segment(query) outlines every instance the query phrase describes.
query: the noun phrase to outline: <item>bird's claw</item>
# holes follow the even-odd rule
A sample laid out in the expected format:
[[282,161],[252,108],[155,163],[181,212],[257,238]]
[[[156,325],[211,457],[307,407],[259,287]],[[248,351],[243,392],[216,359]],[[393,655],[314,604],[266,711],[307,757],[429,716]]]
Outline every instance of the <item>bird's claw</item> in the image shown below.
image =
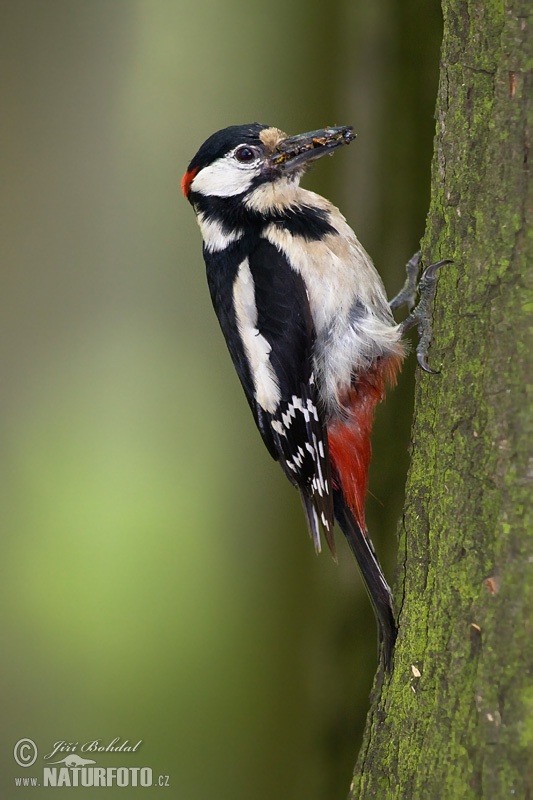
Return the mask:
[[388,303],[392,312],[403,305],[407,305],[410,312],[414,308],[418,287],[418,276],[421,254],[418,250],[411,258],[406,265],[406,273],[407,277],[403,286],[399,293]]
[[421,277],[421,282],[424,281],[428,282],[433,279],[436,279],[438,269],[447,264],[454,263],[450,260],[446,259],[434,263],[428,266],[424,271]]
[[[431,368],[428,363],[427,356],[432,330],[430,313],[435,293],[438,276],[438,271],[443,265],[453,263],[449,258],[429,265],[423,272],[418,285],[420,296],[419,302],[409,315],[400,325],[402,334],[416,326],[420,336],[416,351],[417,361],[422,370],[429,374],[436,374],[440,372]],[[415,254],[407,266],[408,278],[404,287],[400,293],[391,303],[391,309],[397,307],[392,305],[404,292],[410,277],[409,268],[414,260],[420,254]],[[419,257],[416,263],[418,269]]]

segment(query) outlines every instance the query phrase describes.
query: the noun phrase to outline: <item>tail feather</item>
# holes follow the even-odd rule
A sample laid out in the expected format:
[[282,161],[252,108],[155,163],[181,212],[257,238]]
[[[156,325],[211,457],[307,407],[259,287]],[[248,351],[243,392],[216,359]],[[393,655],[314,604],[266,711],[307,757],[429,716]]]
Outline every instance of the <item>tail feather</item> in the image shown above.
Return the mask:
[[[321,553],[320,523],[318,513],[313,498],[308,495],[302,490],[300,493],[305,512],[308,525],[309,533],[313,541],[316,553]],[[334,560],[337,561],[336,547],[332,525],[324,525],[322,521],[322,529],[331,554]]]
[[386,384],[393,382],[401,363],[400,354],[376,362],[375,366],[364,373],[358,374],[349,390],[345,391],[339,399],[342,412],[328,424],[328,439],[334,498],[334,514],[356,559],[378,622],[379,645],[387,670],[390,666],[397,631],[392,606],[392,594],[383,574],[367,531],[365,519],[365,505],[371,449],[370,437],[376,404],[383,398]]
[[361,528],[347,504],[341,491],[334,490],[334,508],[335,516],[344,534],[356,560],[367,592],[375,613],[378,625],[378,647],[386,669],[390,670],[393,650],[397,635],[397,629],[393,611],[393,603],[392,594],[379,564],[372,544],[365,530]]

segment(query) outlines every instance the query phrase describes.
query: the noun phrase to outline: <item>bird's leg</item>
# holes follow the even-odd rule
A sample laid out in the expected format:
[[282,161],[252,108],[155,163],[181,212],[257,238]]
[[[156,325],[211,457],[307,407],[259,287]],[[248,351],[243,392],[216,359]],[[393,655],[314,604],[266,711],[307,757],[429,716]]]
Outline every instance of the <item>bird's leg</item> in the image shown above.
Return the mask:
[[[431,369],[427,362],[427,353],[431,338],[431,309],[436,289],[438,271],[443,265],[453,263],[449,260],[442,260],[427,267],[424,271],[418,284],[418,290],[420,294],[419,302],[406,319],[399,324],[402,335],[413,327],[417,327],[420,338],[416,349],[417,359],[420,366],[424,371],[436,375],[438,371]],[[405,286],[400,294],[405,290]]]
[[406,279],[401,291],[388,303],[392,312],[403,305],[407,305],[410,312],[414,308],[418,287],[418,277],[420,262],[420,251],[417,251],[411,258],[406,265]]

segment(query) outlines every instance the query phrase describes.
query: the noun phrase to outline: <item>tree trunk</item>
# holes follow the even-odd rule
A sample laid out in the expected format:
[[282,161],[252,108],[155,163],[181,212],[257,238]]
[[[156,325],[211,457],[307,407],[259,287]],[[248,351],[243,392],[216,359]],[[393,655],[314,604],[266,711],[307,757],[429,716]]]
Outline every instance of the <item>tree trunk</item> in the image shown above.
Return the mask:
[[533,372],[533,281],[528,266],[528,144],[532,99],[532,36],[526,1],[443,0],[444,27],[431,204],[423,247],[425,262],[452,257],[454,264],[441,269],[435,304],[430,364],[442,371],[436,376],[418,375],[411,469],[401,530],[396,597],[400,628],[393,672],[376,691],[350,794],[350,799],[518,798],[533,798],[533,535],[529,508],[533,485],[531,391]]

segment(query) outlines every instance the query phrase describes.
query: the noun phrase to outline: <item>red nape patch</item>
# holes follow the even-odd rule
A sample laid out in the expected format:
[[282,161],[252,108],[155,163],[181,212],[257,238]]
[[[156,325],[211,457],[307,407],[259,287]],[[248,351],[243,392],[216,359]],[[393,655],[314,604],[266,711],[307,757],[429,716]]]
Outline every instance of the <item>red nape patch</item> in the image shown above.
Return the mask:
[[340,400],[344,415],[339,417],[328,426],[328,442],[334,483],[341,488],[349,506],[362,530],[366,531],[365,514],[365,503],[368,481],[368,472],[371,456],[371,444],[370,439],[375,408],[377,403],[384,398],[386,384],[394,384],[401,365],[401,357],[390,357],[375,368],[358,377],[348,392]]
[[186,172],[182,178],[181,185],[182,191],[185,197],[188,197],[190,190],[190,186],[196,175],[198,171],[197,167],[191,170]]

